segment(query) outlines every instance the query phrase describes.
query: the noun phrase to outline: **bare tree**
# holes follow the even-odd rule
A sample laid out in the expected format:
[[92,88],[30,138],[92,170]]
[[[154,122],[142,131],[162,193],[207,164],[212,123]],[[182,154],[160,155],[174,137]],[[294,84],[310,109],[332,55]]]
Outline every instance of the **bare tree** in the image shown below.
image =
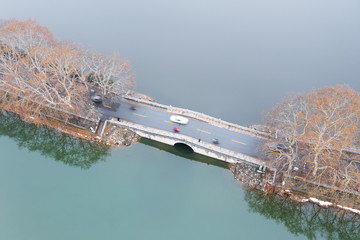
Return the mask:
[[288,95],[273,109],[265,114],[265,124],[269,126],[273,133],[273,138],[265,145],[266,151],[267,148],[272,149],[272,154],[270,155],[272,159],[271,164],[278,169],[286,172],[289,174],[292,170],[299,155],[299,141],[305,133],[305,129],[307,124],[307,120],[309,112],[307,102],[307,98],[306,94],[300,94],[296,95]]
[[59,109],[66,109],[79,111],[79,103],[73,100],[80,100],[80,95],[84,95],[84,90],[83,85],[76,83],[72,75],[75,67],[73,58],[77,56],[78,51],[69,47],[70,46],[55,41],[48,29],[40,26],[31,20],[20,22],[14,20],[8,22],[5,28],[1,29],[0,38],[4,47],[5,54],[2,54],[0,62],[1,71],[6,81],[3,85],[10,91],[29,100],[33,101],[39,104],[47,105]]
[[358,94],[347,86],[343,85],[334,88],[328,87],[312,91],[309,95],[308,107],[312,110],[309,116],[308,124],[306,128],[306,135],[302,140],[311,143],[311,149],[313,154],[314,168],[312,174],[315,176],[322,167],[319,166],[319,156],[322,154],[330,154],[330,158],[328,157],[322,159],[324,164],[325,159],[332,159],[329,163],[339,160],[345,146],[351,146],[354,142],[358,128],[360,114],[359,110],[360,104],[360,98]]
[[120,57],[115,51],[110,57],[106,56],[96,53],[90,53],[83,54],[83,60],[84,64],[88,69],[88,81],[92,84],[100,88],[103,95],[105,95],[111,92],[118,94],[123,94],[129,90],[134,90],[135,86],[134,75],[130,72],[131,68],[129,62]]
[[265,123],[272,129],[274,140],[267,144],[281,143],[284,147],[277,150],[275,154],[270,154],[272,165],[290,174],[293,168],[303,168],[305,163],[309,170],[304,177],[309,180],[353,190],[359,182],[359,178],[357,173],[359,170],[355,162],[348,154],[344,154],[345,149],[354,145],[358,131],[360,112],[360,98],[357,92],[345,85],[334,87],[328,87],[312,91],[307,94],[303,94],[285,97],[277,106],[266,114],[265,119]]
[[87,94],[88,87],[95,87],[101,90],[104,95],[110,93],[121,94],[134,89],[135,83],[129,62],[121,58],[118,54],[114,54],[108,57],[103,55],[86,51],[77,45],[69,41],[60,41],[56,40],[47,28],[39,25],[36,21],[30,19],[26,21],[9,20],[0,22],[0,87],[4,90],[41,105],[48,106],[60,110],[65,110],[71,112],[81,113],[84,109],[84,99]]

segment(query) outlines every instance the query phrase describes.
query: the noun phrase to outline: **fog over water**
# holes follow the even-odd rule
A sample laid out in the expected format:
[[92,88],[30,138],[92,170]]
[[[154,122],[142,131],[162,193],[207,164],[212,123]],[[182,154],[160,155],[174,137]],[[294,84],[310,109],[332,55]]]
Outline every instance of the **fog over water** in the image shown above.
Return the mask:
[[[134,0],[104,1],[66,0],[59,1],[39,0],[2,0],[0,7],[0,18],[25,20],[31,18],[48,27],[57,38],[71,40],[99,52],[108,54],[115,50],[130,61],[136,76],[137,90],[152,97],[160,103],[187,108],[246,126],[262,122],[262,113],[269,109],[286,94],[345,83],[360,92],[360,1],[356,0],[220,0],[158,0],[146,1]],[[0,213],[0,231],[6,239],[196,239],[333,239],[352,239],[357,234],[359,223],[351,218],[329,221],[333,214],[317,216],[319,209],[305,209],[290,203],[285,203],[244,190],[226,169],[196,161],[172,154],[163,146],[140,143],[125,149],[95,149],[92,145],[74,141],[50,132],[33,132],[33,126],[25,125],[13,132],[17,125],[6,125],[9,120],[2,117],[2,124],[9,127],[0,128],[0,150],[4,153],[0,158]],[[83,152],[84,159],[74,158],[75,149],[80,149],[75,155]],[[27,136],[39,136],[36,142]]]
[[335,0],[298,0],[294,1],[282,0],[242,0],[209,1],[199,0],[167,1],[163,0],[143,1],[136,0],[118,1],[74,1],[70,0],[58,1],[47,1],[43,0],[23,1],[3,1],[0,12],[2,18],[16,18],[20,19],[35,18],[42,24],[48,26],[58,38],[69,39],[103,53],[109,53],[115,50],[130,61],[136,74],[137,90],[151,96],[162,103],[185,107],[204,112],[234,122],[246,125],[261,121],[262,112],[272,106],[286,93],[305,91],[326,86],[347,83],[356,90],[360,91],[360,24],[360,2],[356,0],[339,1]]

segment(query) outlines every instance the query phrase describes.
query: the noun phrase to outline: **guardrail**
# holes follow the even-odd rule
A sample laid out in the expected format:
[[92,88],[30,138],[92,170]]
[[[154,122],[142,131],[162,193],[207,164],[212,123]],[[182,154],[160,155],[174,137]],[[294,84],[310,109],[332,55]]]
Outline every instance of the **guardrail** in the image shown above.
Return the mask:
[[[71,112],[64,109],[55,108],[55,107],[48,105],[41,105],[43,106],[50,109],[61,112],[71,115],[75,116],[76,117],[82,118],[86,120],[91,121],[93,122],[98,120],[93,117],[85,116],[86,115],[81,115],[75,112]],[[12,92],[11,91],[2,89],[0,85],[0,91],[4,92],[4,94],[11,94],[18,97],[26,100],[27,101],[33,102],[39,105],[40,105],[39,103],[32,101],[34,100],[29,99],[22,95],[17,94]]]
[[158,108],[162,109],[167,111],[169,106],[162,104],[158,104],[160,103],[150,101],[143,99],[138,98],[129,96],[125,96],[122,98],[126,98],[125,99],[140,103],[152,106]]
[[[338,188],[338,187],[313,181],[309,180],[306,179],[301,177],[301,178],[297,176],[293,176],[288,174],[284,174],[284,177],[289,179],[296,180],[304,182],[308,184],[310,184],[316,187],[321,187],[334,190],[336,191],[343,192],[356,195],[360,195],[358,194],[360,193],[354,190],[353,191],[348,189]],[[297,190],[296,188],[295,190]]]

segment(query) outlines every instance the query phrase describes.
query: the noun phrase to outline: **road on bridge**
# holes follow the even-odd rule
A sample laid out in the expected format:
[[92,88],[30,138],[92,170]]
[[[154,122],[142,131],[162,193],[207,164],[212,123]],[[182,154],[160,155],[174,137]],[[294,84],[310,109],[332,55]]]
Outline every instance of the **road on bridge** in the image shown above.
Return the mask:
[[[108,104],[104,103],[95,103],[96,110],[104,115],[117,118],[157,129],[174,132],[174,127],[180,129],[179,133],[197,139],[202,142],[213,144],[213,140],[214,138],[218,139],[218,146],[227,149],[242,153],[250,156],[259,158],[258,151],[263,143],[261,139],[246,133],[236,132],[227,129],[212,125],[206,122],[199,120],[187,117],[190,121],[185,125],[172,122],[169,116],[174,115],[161,109],[142,104],[129,102],[126,99],[117,103]],[[130,108],[134,105],[135,109]]]

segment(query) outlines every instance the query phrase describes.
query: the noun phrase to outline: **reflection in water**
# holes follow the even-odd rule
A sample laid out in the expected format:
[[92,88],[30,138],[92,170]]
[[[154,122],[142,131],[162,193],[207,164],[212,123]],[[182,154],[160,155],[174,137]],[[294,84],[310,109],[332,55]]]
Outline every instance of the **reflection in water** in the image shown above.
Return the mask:
[[190,150],[186,147],[182,146],[178,146],[176,147],[165,144],[151,140],[145,138],[141,138],[140,143],[157,148],[175,155],[185,158],[199,162],[201,162],[212,165],[224,168],[228,168],[228,164],[222,161],[199,154],[192,152],[194,151],[188,151]]
[[16,142],[20,148],[26,148],[30,151],[38,151],[44,156],[53,158],[58,161],[61,161],[70,166],[79,167],[83,169],[87,169],[100,160],[103,161],[108,153],[109,147],[98,143],[76,138],[72,136],[65,134],[45,126],[38,127],[33,124],[24,122],[16,115],[8,113],[4,115],[0,113],[0,136],[8,136]]
[[303,235],[310,239],[315,239],[320,235],[326,239],[359,239],[360,233],[360,218],[354,214],[349,213],[342,210],[329,208],[322,208],[312,203],[303,204],[277,196],[268,196],[263,193],[251,190],[246,190],[245,200],[247,201],[251,211],[260,213],[267,218],[273,219],[285,225],[292,234],[299,235]]
[[[276,222],[284,224],[293,235],[302,235],[309,239],[316,239],[320,237],[326,239],[359,239],[360,233],[360,218],[356,215],[342,210],[329,208],[322,208],[312,203],[303,204],[278,196],[267,195],[261,192],[247,189],[245,192],[245,199],[249,206],[250,211],[259,213],[269,219],[275,220]],[[207,157],[196,153],[188,154],[178,150],[175,147],[142,138],[140,142],[145,144],[185,158],[225,168],[227,168],[227,164],[212,158]]]

